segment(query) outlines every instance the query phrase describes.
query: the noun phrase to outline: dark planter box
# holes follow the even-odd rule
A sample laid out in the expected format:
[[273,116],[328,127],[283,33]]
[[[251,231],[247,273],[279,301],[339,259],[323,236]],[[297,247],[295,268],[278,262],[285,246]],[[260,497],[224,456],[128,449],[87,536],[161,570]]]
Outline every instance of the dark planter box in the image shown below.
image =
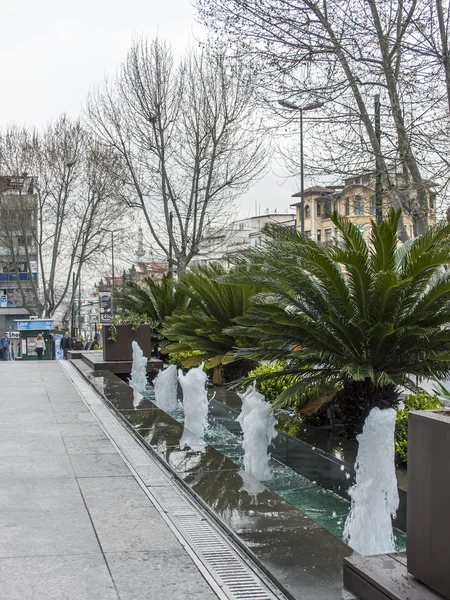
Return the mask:
[[450,600],[450,411],[418,411],[409,413],[408,428],[408,461],[407,566],[409,573],[446,598]]
[[109,339],[111,326],[103,325],[103,359],[106,361],[132,361],[132,342],[136,341],[147,358],[151,358],[151,329],[150,325],[141,325],[135,332],[130,325],[123,324],[121,325],[116,325],[117,333],[115,341]]

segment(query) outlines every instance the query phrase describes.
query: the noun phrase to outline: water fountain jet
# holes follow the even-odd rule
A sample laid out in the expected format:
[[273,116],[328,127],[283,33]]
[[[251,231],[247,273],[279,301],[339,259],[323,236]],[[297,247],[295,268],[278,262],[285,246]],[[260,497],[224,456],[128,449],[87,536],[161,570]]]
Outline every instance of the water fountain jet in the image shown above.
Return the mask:
[[277,422],[272,412],[270,403],[266,402],[264,396],[251,387],[246,393],[241,396],[242,402],[242,409],[240,414],[237,418],[243,432],[244,466],[245,471],[253,476],[260,481],[270,480],[271,476],[269,464],[270,455],[268,449],[277,434],[275,426]]
[[155,401],[158,407],[167,412],[172,412],[181,407],[177,399],[177,389],[178,385],[177,370],[175,365],[170,365],[169,367],[158,374],[154,381],[155,397]]
[[190,369],[185,376],[180,368],[179,373],[179,379],[183,392],[183,402],[185,417],[183,433],[180,442],[180,448],[182,449],[187,446],[195,450],[204,450],[206,446],[203,438],[205,430],[208,425],[208,401],[206,387],[207,376],[203,369],[203,362],[199,367]]
[[395,546],[392,523],[399,505],[399,500],[395,467],[395,449],[394,438],[396,418],[396,411],[392,409],[385,409],[373,408],[365,421],[363,431],[357,438],[359,445],[355,466],[356,476],[356,483],[348,490],[351,498],[351,509],[345,525],[344,538],[351,547],[362,555],[369,555],[390,553],[395,551]]
[[141,392],[144,392],[147,384],[147,364],[148,360],[144,355],[142,350],[136,341],[132,341],[132,352],[133,356],[132,363],[131,376],[128,383],[134,392],[133,397],[133,404],[134,408],[137,408],[143,399]]

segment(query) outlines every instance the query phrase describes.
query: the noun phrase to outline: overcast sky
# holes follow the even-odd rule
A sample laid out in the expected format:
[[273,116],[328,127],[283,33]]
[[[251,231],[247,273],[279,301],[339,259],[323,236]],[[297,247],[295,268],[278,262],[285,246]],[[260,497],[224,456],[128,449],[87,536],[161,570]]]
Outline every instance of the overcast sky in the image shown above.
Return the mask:
[[[91,87],[108,75],[113,75],[128,49],[134,36],[143,34],[153,37],[158,34],[171,42],[174,52],[181,55],[186,47],[204,34],[202,27],[195,21],[194,10],[189,0],[43,0],[2,0],[1,7],[2,30],[0,38],[1,91],[0,96],[0,128],[10,124],[42,126],[64,112],[74,117],[79,115],[84,100]],[[260,212],[271,211],[285,212],[291,201],[290,195],[297,190],[296,183],[291,179],[286,180],[269,174],[249,191],[241,201],[238,210],[241,218],[255,214],[255,204]],[[277,174],[282,172],[277,166]]]

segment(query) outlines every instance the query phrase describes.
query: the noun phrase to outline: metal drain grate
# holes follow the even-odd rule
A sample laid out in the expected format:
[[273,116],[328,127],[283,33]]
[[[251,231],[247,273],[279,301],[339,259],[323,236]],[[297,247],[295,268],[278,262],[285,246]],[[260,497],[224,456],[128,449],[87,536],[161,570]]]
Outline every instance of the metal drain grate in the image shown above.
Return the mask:
[[272,600],[276,598],[261,581],[212,527],[209,522],[203,520],[197,516],[189,516],[172,516],[172,520],[184,538],[222,588],[228,598],[236,600]]

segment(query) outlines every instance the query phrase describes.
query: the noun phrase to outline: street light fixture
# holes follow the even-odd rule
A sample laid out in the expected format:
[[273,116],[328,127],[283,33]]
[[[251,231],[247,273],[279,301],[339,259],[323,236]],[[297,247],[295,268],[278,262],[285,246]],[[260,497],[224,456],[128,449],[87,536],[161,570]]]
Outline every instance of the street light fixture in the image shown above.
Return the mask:
[[300,114],[300,172],[301,202],[300,200],[301,209],[300,213],[301,217],[301,233],[304,234],[304,176],[303,153],[303,112],[312,110],[323,107],[325,103],[319,101],[308,104],[304,106],[299,106],[286,100],[280,99],[282,100],[278,100],[279,105],[290,110],[297,110]]

